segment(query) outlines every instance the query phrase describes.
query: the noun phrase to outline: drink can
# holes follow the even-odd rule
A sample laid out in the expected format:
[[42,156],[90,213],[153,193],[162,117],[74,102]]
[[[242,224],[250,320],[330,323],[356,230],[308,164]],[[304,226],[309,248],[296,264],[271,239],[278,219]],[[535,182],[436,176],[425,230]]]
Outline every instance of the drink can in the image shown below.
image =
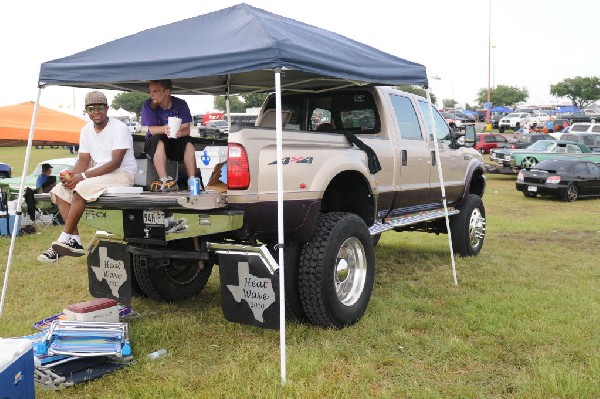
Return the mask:
[[195,177],[191,177],[188,181],[188,184],[190,195],[200,195],[200,182],[199,178]]
[[62,181],[66,181],[70,179],[72,174],[73,173],[69,170],[65,169],[61,171],[59,175],[59,180]]

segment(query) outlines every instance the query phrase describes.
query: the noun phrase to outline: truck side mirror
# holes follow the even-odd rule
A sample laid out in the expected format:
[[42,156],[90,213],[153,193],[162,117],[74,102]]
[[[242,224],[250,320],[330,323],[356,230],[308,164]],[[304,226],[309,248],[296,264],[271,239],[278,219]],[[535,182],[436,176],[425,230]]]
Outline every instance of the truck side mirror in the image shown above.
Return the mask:
[[471,147],[475,146],[476,142],[476,136],[477,138],[475,125],[467,125],[465,126],[464,145],[466,147]]

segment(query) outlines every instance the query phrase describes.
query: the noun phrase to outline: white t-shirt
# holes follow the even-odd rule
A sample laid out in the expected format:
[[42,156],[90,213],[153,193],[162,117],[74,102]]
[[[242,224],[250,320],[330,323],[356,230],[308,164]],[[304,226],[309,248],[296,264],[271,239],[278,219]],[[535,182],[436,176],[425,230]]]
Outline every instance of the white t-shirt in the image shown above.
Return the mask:
[[120,120],[109,118],[108,124],[100,133],[96,133],[93,122],[90,122],[83,127],[80,134],[80,143],[79,152],[89,153],[94,163],[93,167],[96,168],[112,160],[112,151],[118,149],[127,149],[127,150],[119,169],[128,172],[134,177],[138,168],[134,157],[132,136],[126,124]]

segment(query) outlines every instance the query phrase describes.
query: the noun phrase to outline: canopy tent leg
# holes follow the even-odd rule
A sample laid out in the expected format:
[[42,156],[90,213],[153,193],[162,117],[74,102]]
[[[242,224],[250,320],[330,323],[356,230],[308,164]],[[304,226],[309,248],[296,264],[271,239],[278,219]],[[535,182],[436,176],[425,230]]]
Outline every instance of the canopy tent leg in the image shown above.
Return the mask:
[[286,384],[286,368],[285,305],[285,280],[284,275],[285,271],[284,264],[284,236],[283,213],[283,175],[282,160],[283,156],[282,145],[282,123],[281,84],[281,68],[275,68],[276,116],[276,143],[277,165],[277,182],[278,240],[279,262],[279,274],[280,322],[280,352],[281,374],[282,384]]
[[453,248],[449,217],[447,203],[445,187],[439,151],[438,141],[436,136],[435,119],[433,115],[431,98],[429,87],[426,90],[426,95],[429,105],[431,124],[433,130],[430,134],[434,144],[434,149],[441,189],[442,203],[443,203],[448,239],[451,259],[453,280],[455,286],[458,286],[455,259]]
[[17,229],[19,225],[22,212],[21,209],[24,196],[24,183],[29,163],[36,119],[38,110],[42,87],[39,87],[36,101],[34,107],[28,139],[26,152],[17,201],[17,204],[14,221],[11,237],[11,241],[9,251],[3,284],[2,293],[0,299],[0,317],[2,316],[10,271],[14,250],[14,246],[16,241]]

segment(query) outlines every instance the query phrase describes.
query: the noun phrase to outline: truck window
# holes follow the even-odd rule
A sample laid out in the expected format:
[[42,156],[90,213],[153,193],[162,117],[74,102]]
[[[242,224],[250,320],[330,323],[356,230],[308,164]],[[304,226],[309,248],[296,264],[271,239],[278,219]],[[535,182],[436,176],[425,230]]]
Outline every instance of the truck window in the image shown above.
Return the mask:
[[421,129],[416,112],[409,98],[403,96],[392,94],[390,96],[399,128],[401,138],[412,140],[422,140],[423,138]]
[[430,132],[434,131],[433,127],[431,125],[431,112],[433,112],[433,116],[435,125],[435,130],[436,134],[435,135],[438,140],[450,140],[450,128],[443,117],[439,113],[434,107],[427,102],[419,100],[419,107],[420,107],[428,129]]

